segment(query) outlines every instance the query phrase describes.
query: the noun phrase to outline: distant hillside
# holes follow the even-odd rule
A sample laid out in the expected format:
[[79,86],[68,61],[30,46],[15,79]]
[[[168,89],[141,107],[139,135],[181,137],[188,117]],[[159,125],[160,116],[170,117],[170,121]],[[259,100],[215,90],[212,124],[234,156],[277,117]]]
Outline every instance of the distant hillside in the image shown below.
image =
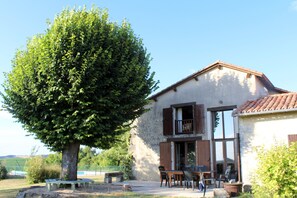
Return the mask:
[[1,164],[5,166],[8,171],[9,172],[13,170],[22,171],[24,171],[24,169],[26,162],[29,158],[27,157],[28,158],[20,157],[12,157],[12,155],[8,155],[10,156],[7,158],[0,158],[0,160]]
[[28,158],[31,156],[27,155],[8,155],[4,156],[0,156],[0,159],[4,159],[15,158]]
[[[4,156],[0,156],[0,160],[3,159],[18,158],[29,158],[32,156],[28,155],[8,155]],[[43,157],[48,157],[48,155],[40,155]]]
[[[27,160],[31,157],[28,155],[8,155],[6,156],[0,156],[0,160],[1,164],[5,166],[8,171],[8,172],[13,171],[24,171]],[[49,155],[42,155],[43,157],[47,157]]]

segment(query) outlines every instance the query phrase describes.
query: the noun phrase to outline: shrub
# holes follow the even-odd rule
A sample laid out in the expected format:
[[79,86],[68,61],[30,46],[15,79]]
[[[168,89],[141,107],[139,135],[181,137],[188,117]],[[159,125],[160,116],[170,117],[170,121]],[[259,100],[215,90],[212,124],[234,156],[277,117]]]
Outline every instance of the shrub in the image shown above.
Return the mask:
[[0,181],[2,179],[6,179],[7,177],[7,170],[5,166],[0,163]]
[[51,178],[51,179],[55,178],[59,178],[60,176],[61,167],[57,165],[48,165],[44,167],[44,179],[48,179]]
[[289,147],[285,145],[281,145],[275,146],[268,150],[261,148],[257,151],[258,157],[258,168],[252,182],[253,192],[255,197],[259,197],[263,198],[268,197],[295,197],[297,194],[297,154],[296,156],[297,148],[297,142]]
[[132,171],[132,155],[125,155],[127,156],[123,159],[122,164],[122,171],[124,174],[124,178],[125,180],[134,179],[134,177]]
[[26,166],[27,175],[26,177],[29,183],[38,183],[43,182],[48,178],[58,178],[60,174],[59,167],[56,165],[47,165],[46,166],[45,161],[41,156],[37,156],[32,158],[27,161]]
[[62,153],[55,153],[53,154],[49,154],[47,158],[45,158],[45,162],[46,164],[50,164],[53,165],[53,164],[57,165],[61,165],[62,163]]
[[35,183],[43,182],[43,170],[44,165],[43,158],[41,156],[37,156],[30,159],[26,162],[26,170],[27,174],[26,177],[28,181],[30,184]]

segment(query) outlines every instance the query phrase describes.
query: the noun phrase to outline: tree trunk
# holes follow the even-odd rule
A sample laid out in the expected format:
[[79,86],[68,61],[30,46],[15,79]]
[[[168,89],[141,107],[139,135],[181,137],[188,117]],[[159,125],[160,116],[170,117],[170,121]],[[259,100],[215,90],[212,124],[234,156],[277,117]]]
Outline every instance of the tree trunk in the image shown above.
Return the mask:
[[77,180],[77,171],[78,157],[80,145],[79,143],[73,142],[75,143],[70,143],[70,144],[66,146],[62,152],[62,164],[61,179],[66,180]]

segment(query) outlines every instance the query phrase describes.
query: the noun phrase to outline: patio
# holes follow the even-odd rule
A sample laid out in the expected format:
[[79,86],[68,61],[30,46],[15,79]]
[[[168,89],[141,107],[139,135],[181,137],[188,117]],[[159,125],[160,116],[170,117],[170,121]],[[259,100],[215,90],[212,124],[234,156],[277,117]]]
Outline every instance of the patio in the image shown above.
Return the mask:
[[[40,197],[92,197],[108,195],[109,196],[115,193],[115,195],[120,192],[119,196],[122,197],[123,195],[123,185],[130,185],[133,193],[147,195],[155,196],[174,197],[203,197],[203,192],[199,192],[196,188],[194,191],[190,188],[174,187],[170,188],[164,186],[160,188],[160,183],[156,181],[149,181],[129,180],[131,181],[107,183],[100,184],[96,183],[92,185],[88,188],[77,188],[73,190],[69,188],[60,188],[49,192],[45,186],[33,186],[20,190],[17,197],[21,197],[35,195],[33,196],[40,195]],[[205,197],[218,197],[223,198],[228,196],[223,188],[217,189],[219,188],[213,189],[211,188],[206,191]]]
[[[175,187],[169,188],[166,186],[160,187],[160,182],[154,181],[149,181],[129,180],[131,181],[126,181],[122,183],[114,183],[114,185],[119,185],[128,184],[132,187],[132,191],[136,193],[142,194],[155,195],[173,197],[203,197],[203,192],[199,192],[197,188],[193,191],[192,188],[188,188],[183,189],[182,187]],[[218,189],[208,188],[205,193],[205,197],[213,197],[217,196],[222,197],[227,197],[227,195],[223,188]]]

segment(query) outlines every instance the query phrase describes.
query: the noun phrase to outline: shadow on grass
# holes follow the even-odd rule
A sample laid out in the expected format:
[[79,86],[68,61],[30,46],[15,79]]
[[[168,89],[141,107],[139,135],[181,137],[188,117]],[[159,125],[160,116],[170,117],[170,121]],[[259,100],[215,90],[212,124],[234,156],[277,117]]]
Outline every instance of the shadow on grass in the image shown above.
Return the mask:
[[31,184],[28,184],[24,176],[10,175],[9,175],[7,179],[0,180],[0,198],[5,197],[5,198],[16,197],[19,191],[25,188],[32,186]]

